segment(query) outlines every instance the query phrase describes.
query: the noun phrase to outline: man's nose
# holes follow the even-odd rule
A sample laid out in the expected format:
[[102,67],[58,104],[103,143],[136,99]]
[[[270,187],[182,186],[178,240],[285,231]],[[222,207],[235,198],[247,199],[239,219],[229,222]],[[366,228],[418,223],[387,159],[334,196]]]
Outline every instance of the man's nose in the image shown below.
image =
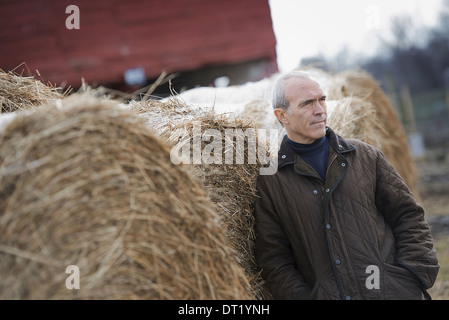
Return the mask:
[[314,103],[314,113],[318,115],[325,113],[325,106],[322,105],[319,100],[316,100]]

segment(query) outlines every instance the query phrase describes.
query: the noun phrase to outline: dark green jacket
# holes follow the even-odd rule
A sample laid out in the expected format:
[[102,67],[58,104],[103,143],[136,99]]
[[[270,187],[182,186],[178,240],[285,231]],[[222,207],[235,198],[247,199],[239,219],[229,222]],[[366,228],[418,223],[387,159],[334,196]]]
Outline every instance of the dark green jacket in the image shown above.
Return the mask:
[[289,147],[285,137],[280,147],[278,159],[278,170],[276,174],[259,176],[257,184],[258,197],[255,204],[256,258],[267,287],[275,299],[421,299],[428,296],[426,290],[434,284],[439,268],[429,227],[424,217],[424,210],[415,200],[411,192],[393,167],[379,150],[361,141],[343,139],[327,127],[327,134],[331,145],[325,183],[318,174]]

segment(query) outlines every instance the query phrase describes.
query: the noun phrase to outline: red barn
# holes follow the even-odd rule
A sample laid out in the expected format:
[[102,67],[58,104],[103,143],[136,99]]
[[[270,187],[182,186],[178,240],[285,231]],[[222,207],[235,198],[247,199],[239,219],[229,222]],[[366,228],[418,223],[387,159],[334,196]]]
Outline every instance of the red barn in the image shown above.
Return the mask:
[[[276,41],[273,29],[268,0],[130,0],[126,1],[106,0],[1,0],[0,5],[0,68],[6,71],[12,70],[24,62],[33,75],[38,71],[44,80],[60,86],[79,88],[83,77],[88,84],[97,84],[129,90],[127,85],[150,83],[164,71],[178,76],[172,83],[188,87],[211,84],[216,77],[227,76],[232,84],[259,80],[277,71],[276,56]],[[74,4],[78,10],[71,10]]]

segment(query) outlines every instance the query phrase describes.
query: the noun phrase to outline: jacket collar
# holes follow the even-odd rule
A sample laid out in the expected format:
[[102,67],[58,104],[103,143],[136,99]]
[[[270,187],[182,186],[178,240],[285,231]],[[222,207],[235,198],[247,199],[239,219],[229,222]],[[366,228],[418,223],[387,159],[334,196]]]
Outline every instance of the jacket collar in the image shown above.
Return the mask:
[[[339,154],[349,152],[355,150],[355,146],[351,144],[351,143],[334,132],[330,127],[326,127],[326,135],[330,140],[330,146],[335,152]],[[285,135],[281,143],[280,148],[278,152],[278,169],[286,165],[296,163],[296,154],[292,148],[288,144],[287,139],[287,135]]]

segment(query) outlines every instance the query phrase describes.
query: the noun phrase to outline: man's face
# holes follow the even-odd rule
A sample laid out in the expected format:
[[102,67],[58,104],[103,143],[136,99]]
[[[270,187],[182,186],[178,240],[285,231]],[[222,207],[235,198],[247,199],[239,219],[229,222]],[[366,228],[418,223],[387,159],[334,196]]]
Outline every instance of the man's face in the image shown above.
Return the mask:
[[285,82],[284,95],[289,103],[289,107],[287,110],[281,109],[277,109],[274,111],[277,118],[281,121],[285,128],[288,136],[292,140],[299,143],[308,144],[324,136],[325,132],[327,113],[325,101],[326,97],[319,84],[312,80],[307,78],[302,78],[292,77]]

